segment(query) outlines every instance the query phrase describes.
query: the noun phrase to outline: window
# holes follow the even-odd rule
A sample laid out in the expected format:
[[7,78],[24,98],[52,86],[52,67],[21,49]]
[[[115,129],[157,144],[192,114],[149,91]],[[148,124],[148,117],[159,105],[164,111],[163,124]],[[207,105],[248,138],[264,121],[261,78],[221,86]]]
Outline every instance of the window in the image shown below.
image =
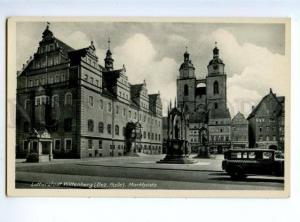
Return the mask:
[[52,98],[52,107],[59,107],[59,96],[57,95],[53,95]]
[[72,94],[73,93],[69,92],[65,94],[65,105],[72,105]]
[[158,139],[160,142],[160,134],[158,134]]
[[143,138],[146,139],[146,131],[144,131],[143,134]]
[[126,114],[126,109],[124,107],[123,111],[123,115],[125,118]]
[[219,94],[219,85],[217,81],[215,81],[213,85],[214,94]]
[[55,139],[54,146],[55,151],[56,150],[60,150],[60,146],[61,142],[60,139]]
[[103,100],[101,98],[99,102],[100,102],[100,109],[103,109]]
[[84,80],[87,81],[88,81],[88,75],[86,73],[84,76]]
[[104,129],[104,125],[103,122],[99,122],[98,125],[98,129],[99,133],[103,133]]
[[72,139],[70,138],[66,138],[65,141],[65,149],[67,150],[71,150],[72,148]]
[[99,140],[98,145],[99,143],[99,147],[97,148],[101,149],[103,148],[102,145],[102,140]]
[[35,80],[35,86],[38,86],[39,84],[39,80],[37,80],[39,79]]
[[259,131],[262,132],[262,127],[259,127]]
[[151,136],[149,131],[148,134],[148,139],[150,139],[150,135]]
[[129,118],[131,118],[131,111],[129,109]]
[[108,134],[111,134],[111,124],[108,124],[107,126],[107,130]]
[[96,86],[99,86],[99,80],[96,80]]
[[134,119],[137,119],[137,114],[138,113],[134,112]]
[[188,86],[186,83],[184,86],[184,96],[188,96],[189,95],[189,91]]
[[35,104],[36,106],[40,106],[41,104],[41,98],[40,97],[36,97],[35,100]]
[[66,118],[64,121],[64,130],[68,132],[72,130],[72,118]]
[[93,147],[93,142],[90,138],[88,141],[88,149],[92,149]]
[[93,96],[89,96],[89,106],[92,107],[94,106],[94,103]]
[[93,132],[94,130],[94,124],[93,120],[89,119],[88,122],[88,130],[89,132]]
[[94,82],[94,78],[92,77],[90,77],[91,83],[92,85]]
[[111,112],[112,110],[112,106],[110,102],[109,101],[107,108],[108,112]]
[[120,113],[119,112],[119,106],[117,104],[116,109],[116,114]]
[[33,81],[31,79],[29,82],[29,87],[33,87]]
[[59,77],[60,76],[56,75],[55,80],[55,82],[59,82],[60,80],[59,81]]
[[119,126],[117,125],[115,125],[115,134],[118,135],[119,135]]
[[270,152],[263,152],[262,158],[265,159],[272,159],[272,153]]

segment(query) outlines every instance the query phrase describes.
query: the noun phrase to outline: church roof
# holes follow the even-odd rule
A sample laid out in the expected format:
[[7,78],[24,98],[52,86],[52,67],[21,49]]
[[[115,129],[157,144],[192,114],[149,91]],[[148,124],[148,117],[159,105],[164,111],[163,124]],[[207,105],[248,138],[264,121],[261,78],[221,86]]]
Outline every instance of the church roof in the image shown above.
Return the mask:
[[180,71],[182,69],[190,68],[195,69],[193,64],[192,63],[190,59],[188,62],[183,62],[180,67]]

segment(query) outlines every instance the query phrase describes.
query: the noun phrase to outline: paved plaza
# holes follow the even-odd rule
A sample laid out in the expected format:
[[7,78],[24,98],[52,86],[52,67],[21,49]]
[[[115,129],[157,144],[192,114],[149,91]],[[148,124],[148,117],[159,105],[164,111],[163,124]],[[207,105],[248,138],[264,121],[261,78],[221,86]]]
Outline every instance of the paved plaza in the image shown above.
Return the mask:
[[164,157],[164,155],[143,155],[136,157],[102,157],[104,158],[78,160],[70,159],[56,159],[47,163],[26,163],[21,160],[17,160],[16,167],[16,188],[85,188],[108,189],[162,189],[201,190],[281,190],[285,187],[283,177],[259,176],[250,176],[246,179],[242,181],[233,181],[221,168],[223,156],[218,155],[210,159],[195,159],[198,161],[193,164],[157,164],[156,162]]

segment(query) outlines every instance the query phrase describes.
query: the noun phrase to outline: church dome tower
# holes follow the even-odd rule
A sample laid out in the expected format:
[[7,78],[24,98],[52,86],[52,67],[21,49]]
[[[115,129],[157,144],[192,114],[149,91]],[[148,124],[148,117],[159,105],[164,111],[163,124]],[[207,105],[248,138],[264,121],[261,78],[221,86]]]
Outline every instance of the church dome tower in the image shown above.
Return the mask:
[[177,80],[177,98],[178,100],[177,107],[182,108],[186,112],[193,112],[195,109],[195,95],[196,85],[195,68],[190,59],[190,55],[187,50],[186,50],[184,54],[184,60],[179,69],[179,77]]
[[[225,64],[223,62],[220,58],[219,55],[219,50],[217,46],[218,45],[215,45],[215,48],[213,50],[213,58],[209,63],[207,67],[208,69],[208,75],[220,75],[225,74],[224,71]],[[216,43],[214,44],[218,44]]]
[[180,79],[189,78],[195,78],[195,72],[194,74],[195,69],[193,64],[191,60],[190,59],[190,55],[186,49],[186,52],[184,54],[184,60],[180,67],[179,71],[180,73]]

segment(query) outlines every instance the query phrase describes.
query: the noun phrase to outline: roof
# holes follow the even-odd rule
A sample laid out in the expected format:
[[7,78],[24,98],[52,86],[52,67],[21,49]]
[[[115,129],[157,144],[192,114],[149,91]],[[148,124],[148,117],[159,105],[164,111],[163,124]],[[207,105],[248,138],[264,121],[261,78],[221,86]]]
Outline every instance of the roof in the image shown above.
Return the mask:
[[241,120],[246,123],[247,123],[247,121],[244,115],[240,112],[239,112],[233,117],[232,122],[236,122],[234,121],[240,122],[237,120]]
[[229,118],[231,119],[230,113],[228,109],[224,110],[220,109],[213,109],[209,111],[209,119],[220,119]]
[[159,96],[159,94],[150,94],[148,95],[149,97],[149,104],[151,105],[155,105],[156,103],[156,101]]
[[195,69],[193,64],[192,63],[190,59],[188,62],[183,62],[180,67],[180,70],[186,68],[190,68]]
[[75,49],[71,47],[62,41],[55,37],[54,38],[60,47],[61,49],[62,47],[62,52],[66,57],[67,55],[67,53],[71,51],[74,51]]
[[283,96],[276,97],[276,93],[275,95],[272,91],[272,89],[270,89],[270,93],[264,96],[258,104],[251,112],[247,118],[248,120],[256,115],[257,112],[259,108],[265,99],[269,97],[270,96],[271,96],[279,103],[277,104],[281,107],[281,111],[283,109],[284,111],[284,105],[285,97]]
[[136,84],[134,85],[130,85],[130,90],[131,98],[134,98],[139,97],[141,91],[143,86],[143,84]]

